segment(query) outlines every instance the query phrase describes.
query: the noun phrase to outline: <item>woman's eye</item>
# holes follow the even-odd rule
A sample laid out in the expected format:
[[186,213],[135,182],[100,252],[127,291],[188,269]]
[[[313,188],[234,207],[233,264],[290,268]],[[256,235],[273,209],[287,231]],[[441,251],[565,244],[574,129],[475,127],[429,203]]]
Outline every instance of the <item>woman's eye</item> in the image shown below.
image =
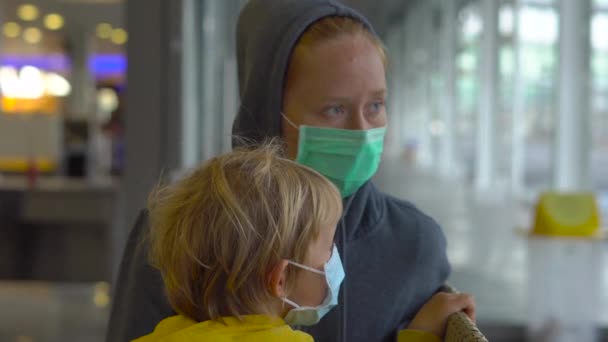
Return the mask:
[[384,109],[385,103],[384,101],[376,101],[378,102],[371,103],[369,106],[369,111],[367,111],[371,114],[375,114],[379,113]]
[[329,117],[338,117],[345,114],[346,112],[346,110],[344,106],[340,105],[334,105],[336,106],[331,106],[327,108],[324,110],[324,114],[328,116]]

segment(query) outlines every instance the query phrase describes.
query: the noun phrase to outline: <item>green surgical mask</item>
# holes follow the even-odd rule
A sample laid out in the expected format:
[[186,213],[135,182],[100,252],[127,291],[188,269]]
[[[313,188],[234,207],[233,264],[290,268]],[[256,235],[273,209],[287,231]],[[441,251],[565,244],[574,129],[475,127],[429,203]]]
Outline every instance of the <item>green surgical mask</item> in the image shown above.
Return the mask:
[[299,131],[298,153],[296,158],[297,162],[312,168],[331,180],[339,189],[343,198],[349,196],[355,192],[377,172],[382,153],[386,126],[367,130],[350,130],[307,126],[303,125],[298,127],[294,124],[283,114],[288,123]]

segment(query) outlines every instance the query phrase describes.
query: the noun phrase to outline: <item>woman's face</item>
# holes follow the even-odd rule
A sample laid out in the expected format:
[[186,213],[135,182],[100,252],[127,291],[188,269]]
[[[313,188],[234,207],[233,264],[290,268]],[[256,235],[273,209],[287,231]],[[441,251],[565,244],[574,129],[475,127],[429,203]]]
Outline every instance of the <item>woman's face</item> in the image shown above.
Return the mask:
[[[347,35],[342,37],[316,44],[309,48],[301,49],[292,61],[289,78],[284,94],[283,113],[297,126],[303,125],[355,130],[364,130],[385,126],[387,122],[385,103],[387,94],[384,64],[377,48],[363,35]],[[288,156],[294,160],[297,153],[298,131],[283,118],[282,123],[283,138],[287,145]]]

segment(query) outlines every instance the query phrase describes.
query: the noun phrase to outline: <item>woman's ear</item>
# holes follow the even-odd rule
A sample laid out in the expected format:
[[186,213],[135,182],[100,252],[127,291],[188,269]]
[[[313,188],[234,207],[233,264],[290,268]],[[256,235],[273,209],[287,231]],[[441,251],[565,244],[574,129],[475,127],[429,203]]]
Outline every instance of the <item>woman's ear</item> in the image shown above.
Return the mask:
[[287,283],[286,285],[287,277],[287,267],[289,264],[287,260],[282,260],[276,264],[269,274],[268,279],[268,283],[270,291],[272,295],[278,298],[283,298],[287,296]]

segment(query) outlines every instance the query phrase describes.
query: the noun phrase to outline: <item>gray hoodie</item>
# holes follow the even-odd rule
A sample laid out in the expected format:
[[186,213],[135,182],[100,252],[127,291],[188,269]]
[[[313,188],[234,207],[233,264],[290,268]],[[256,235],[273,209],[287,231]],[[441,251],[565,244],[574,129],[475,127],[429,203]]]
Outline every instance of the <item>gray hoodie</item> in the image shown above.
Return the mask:
[[[345,211],[336,233],[336,240],[345,269],[346,277],[340,293],[339,305],[329,313],[316,326],[300,328],[312,334],[316,342],[331,342],[342,341],[355,342],[394,341],[398,330],[406,326],[418,310],[445,282],[451,269],[446,257],[446,242],[443,234],[436,222],[408,203],[379,192],[369,181],[344,202]],[[250,0],[241,13],[237,30],[237,52],[241,103],[233,128],[233,133],[250,141],[258,142],[268,137],[280,136],[283,85],[291,52],[301,34],[315,21],[328,16],[349,16],[361,21],[373,32],[367,20],[352,9],[330,0]],[[147,245],[141,240],[147,228],[147,213],[143,211],[130,235],[120,269],[107,337],[107,341],[125,341],[150,333],[159,321],[173,314],[163,294],[162,281],[158,272],[147,264],[146,257]]]

